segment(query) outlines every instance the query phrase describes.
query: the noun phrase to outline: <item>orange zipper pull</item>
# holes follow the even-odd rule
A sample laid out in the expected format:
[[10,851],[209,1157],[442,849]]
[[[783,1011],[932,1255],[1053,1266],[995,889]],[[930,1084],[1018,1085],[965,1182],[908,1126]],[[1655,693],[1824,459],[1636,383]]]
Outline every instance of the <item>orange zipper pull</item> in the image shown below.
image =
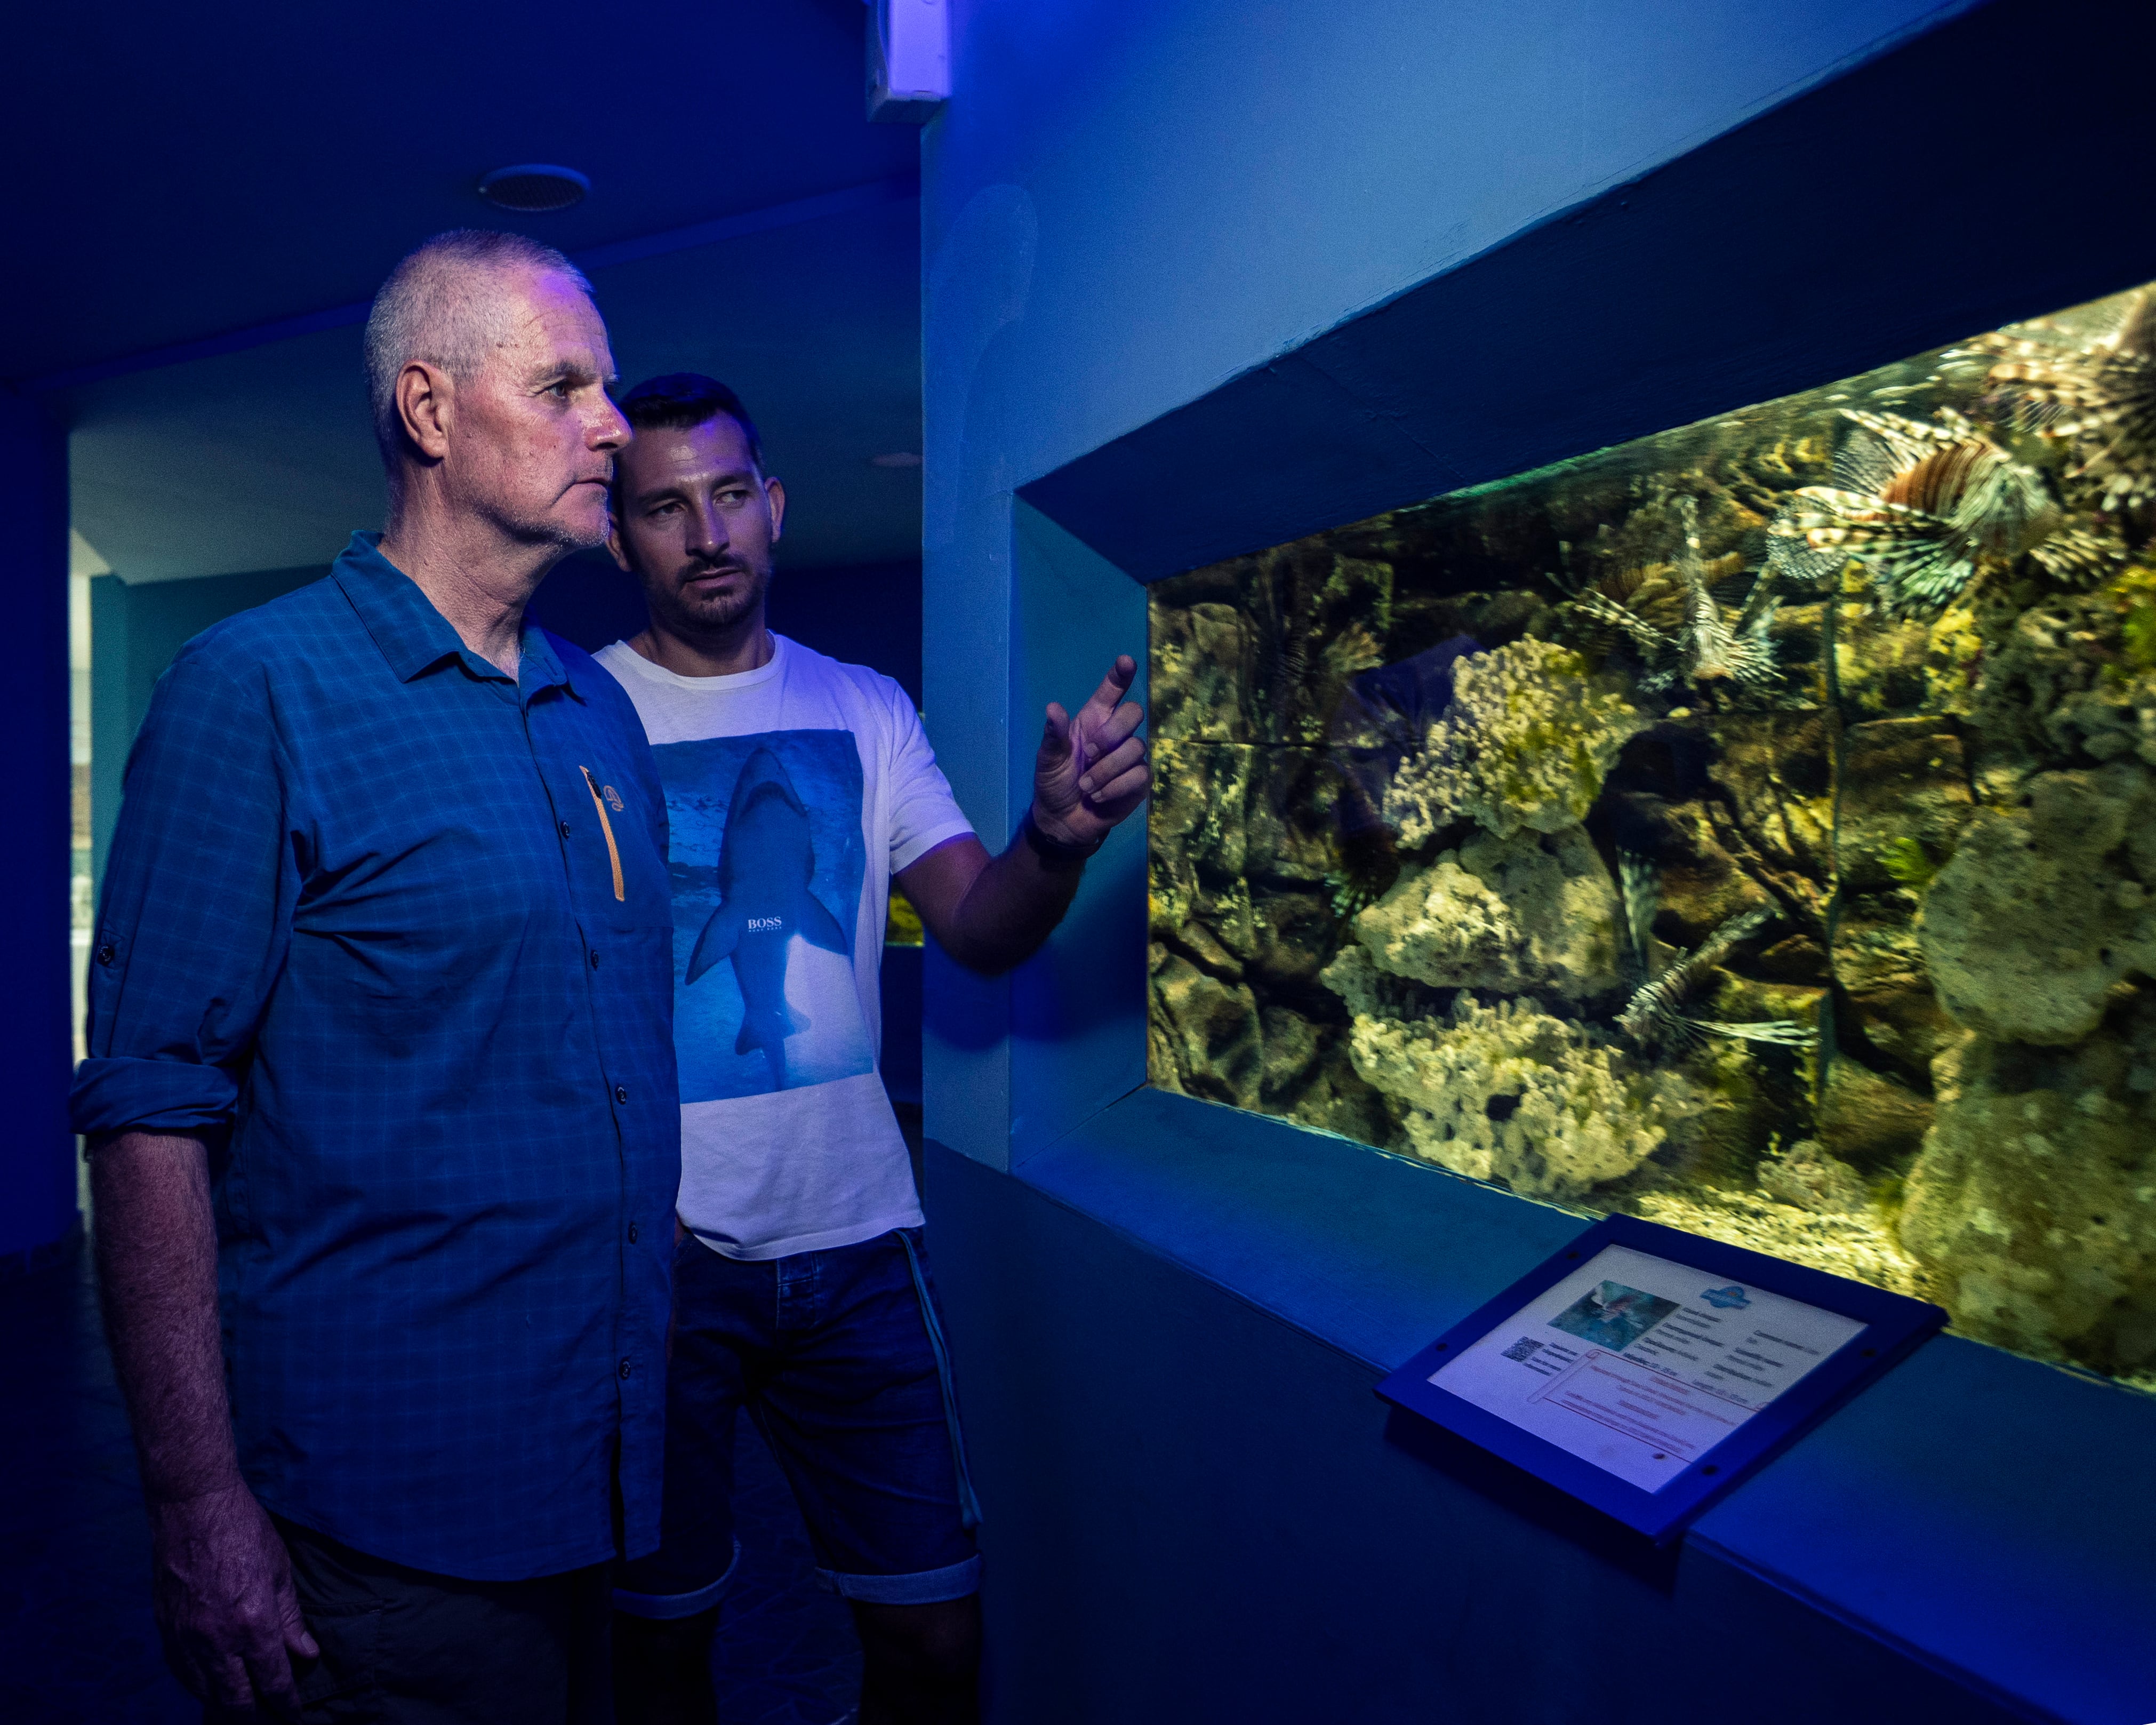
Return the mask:
[[611,865],[613,895],[618,901],[625,901],[624,881],[619,850],[597,783],[589,768],[580,765],[579,770],[583,774],[603,829]]

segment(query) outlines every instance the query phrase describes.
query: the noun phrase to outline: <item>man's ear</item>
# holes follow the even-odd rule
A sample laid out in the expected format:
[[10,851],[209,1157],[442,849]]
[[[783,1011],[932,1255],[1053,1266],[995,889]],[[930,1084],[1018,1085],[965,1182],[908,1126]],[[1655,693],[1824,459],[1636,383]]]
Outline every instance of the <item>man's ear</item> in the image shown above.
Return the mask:
[[394,396],[400,419],[408,436],[423,454],[434,462],[445,459],[449,445],[449,427],[453,405],[454,383],[445,372],[421,361],[408,361],[398,375]]
[[610,513],[606,542],[608,547],[617,564],[624,572],[633,574],[636,572],[626,552],[619,519]]
[[765,487],[772,518],[771,541],[775,544],[781,537],[786,501],[786,494],[782,482],[776,476],[765,480]]

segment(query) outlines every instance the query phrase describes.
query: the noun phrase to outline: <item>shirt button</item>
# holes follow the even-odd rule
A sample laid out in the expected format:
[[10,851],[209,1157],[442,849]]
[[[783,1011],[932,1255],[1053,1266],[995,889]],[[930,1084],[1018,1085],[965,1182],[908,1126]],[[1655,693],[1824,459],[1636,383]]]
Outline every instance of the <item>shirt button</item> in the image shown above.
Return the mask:
[[592,950],[588,954],[590,967],[595,969],[600,967],[600,953],[596,950]]
[[625,1380],[631,1377],[633,1369],[631,1362],[625,1357],[620,1363],[619,1369],[619,1377]]
[[572,829],[570,824],[565,819],[559,822],[559,829],[562,835],[566,838],[571,836]]
[[633,1221],[628,1224],[627,1237],[629,1243],[633,1245],[638,1242],[639,1235],[639,1225]]
[[116,956],[116,947],[109,942],[100,946],[96,953],[96,960],[101,965],[110,966],[114,961]]
[[624,1105],[629,1101],[629,1093],[625,1086],[617,1086],[613,1093],[617,1104]]

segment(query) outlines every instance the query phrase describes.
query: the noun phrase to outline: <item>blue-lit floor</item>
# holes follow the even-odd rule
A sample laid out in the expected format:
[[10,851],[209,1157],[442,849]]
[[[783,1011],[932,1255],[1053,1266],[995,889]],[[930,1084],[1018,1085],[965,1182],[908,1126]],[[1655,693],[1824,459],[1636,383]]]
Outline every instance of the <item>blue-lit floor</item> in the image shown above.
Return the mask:
[[[0,1717],[13,1725],[197,1725],[201,1712],[165,1670],[148,1604],[147,1535],[126,1424],[99,1326],[85,1251],[73,1264],[0,1284]],[[729,1725],[830,1725],[850,1717],[859,1684],[860,1657],[846,1608],[813,1584],[810,1548],[789,1493],[752,1425],[742,1422],[737,1466],[743,1560],[715,1654],[722,1716]]]

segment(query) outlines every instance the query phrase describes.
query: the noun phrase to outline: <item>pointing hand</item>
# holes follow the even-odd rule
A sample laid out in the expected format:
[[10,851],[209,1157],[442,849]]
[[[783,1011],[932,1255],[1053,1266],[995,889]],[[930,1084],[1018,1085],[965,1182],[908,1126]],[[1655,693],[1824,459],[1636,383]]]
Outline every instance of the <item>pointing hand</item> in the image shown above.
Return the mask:
[[1059,703],[1050,703],[1036,764],[1034,819],[1042,834],[1073,845],[1094,845],[1143,803],[1151,786],[1145,741],[1137,734],[1145,714],[1139,703],[1122,700],[1136,679],[1137,663],[1127,655],[1118,657],[1095,692],[1074,716]]

